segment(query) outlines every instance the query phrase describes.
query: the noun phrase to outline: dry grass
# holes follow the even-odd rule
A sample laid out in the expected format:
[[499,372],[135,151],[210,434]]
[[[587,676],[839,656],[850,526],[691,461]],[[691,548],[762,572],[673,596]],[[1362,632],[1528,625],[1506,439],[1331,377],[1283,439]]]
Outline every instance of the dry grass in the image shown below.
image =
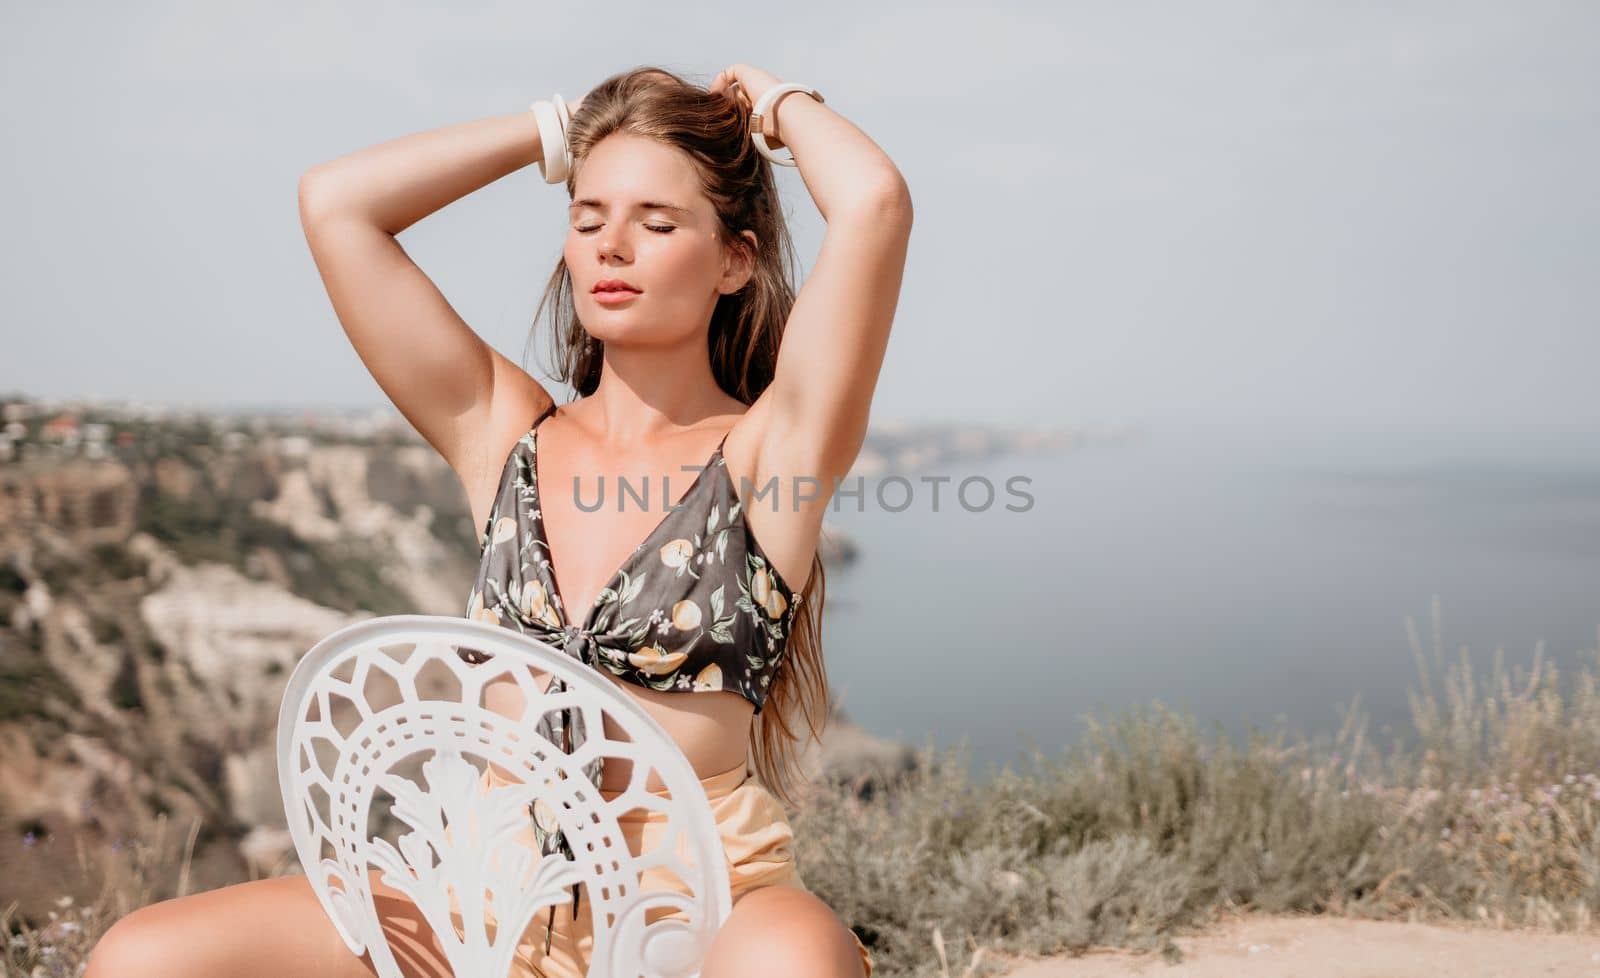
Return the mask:
[[84,973],[90,951],[104,932],[120,917],[148,904],[189,893],[190,866],[201,822],[193,819],[183,840],[174,838],[166,815],[161,815],[148,839],[104,853],[88,853],[80,843],[74,852],[82,879],[99,881],[97,898],[85,904],[76,903],[70,895],[59,899],[45,921],[27,921],[16,913],[17,903],[0,909],[0,931],[6,935],[6,945],[0,953],[0,975],[33,978],[76,978]]
[[[1198,735],[1194,722],[1156,705],[1104,722],[1088,717],[1088,736],[1056,759],[1034,754],[1026,771],[1002,770],[986,788],[969,783],[961,748],[942,758],[925,749],[922,768],[865,802],[841,787],[819,793],[794,819],[804,879],[873,948],[878,978],[908,975],[982,976],[1005,969],[1004,955],[1073,953],[1097,944],[1143,949],[1177,957],[1172,935],[1200,928],[1217,914],[1246,911],[1327,913],[1369,918],[1469,920],[1491,926],[1587,930],[1600,897],[1600,858],[1595,839],[1600,812],[1600,713],[1595,650],[1580,651],[1578,667],[1564,683],[1539,650],[1531,669],[1508,675],[1497,653],[1488,679],[1476,682],[1466,650],[1446,669],[1434,605],[1432,663],[1411,628],[1421,687],[1411,695],[1415,745],[1382,752],[1368,743],[1358,709],[1348,710],[1342,730],[1324,743],[1252,735],[1244,747]],[[123,854],[125,870],[91,907],[65,906],[40,928],[25,927],[0,908],[9,939],[3,958],[7,975],[77,975],[97,935],[123,912],[159,897],[149,880],[182,880],[188,852],[167,853],[160,838]]]
[[[1171,936],[1199,928],[1219,914],[1246,911],[1325,913],[1371,918],[1468,920],[1498,927],[1587,929],[1600,900],[1600,859],[1595,840],[1600,810],[1600,705],[1594,649],[1579,653],[1579,667],[1564,682],[1540,651],[1531,668],[1508,676],[1497,653],[1488,681],[1477,683],[1466,652],[1447,669],[1434,604],[1432,664],[1410,628],[1422,688],[1411,696],[1414,746],[1381,752],[1369,743],[1355,707],[1331,741],[1290,743],[1256,734],[1244,748],[1199,736],[1192,721],[1156,706],[1103,723],[1090,717],[1085,741],[1054,760],[1035,753],[1026,772],[1003,771],[986,789],[967,783],[959,751],[941,760],[924,751],[925,768],[867,804],[835,792],[794,818],[805,879],[873,947],[881,978],[907,974],[987,974],[1005,967],[1003,954],[1069,954],[1096,945],[1144,949],[1177,957]],[[1433,691],[1434,675],[1443,675],[1442,698]]]

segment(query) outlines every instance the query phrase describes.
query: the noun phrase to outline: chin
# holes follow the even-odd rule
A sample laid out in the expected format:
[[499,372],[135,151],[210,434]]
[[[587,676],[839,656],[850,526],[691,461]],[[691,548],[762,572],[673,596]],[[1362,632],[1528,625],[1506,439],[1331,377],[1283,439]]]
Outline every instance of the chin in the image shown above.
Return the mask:
[[622,323],[616,317],[605,315],[613,311],[605,311],[599,316],[584,317],[581,322],[587,334],[606,344],[624,345],[630,342],[637,342],[643,338],[648,338],[648,330]]

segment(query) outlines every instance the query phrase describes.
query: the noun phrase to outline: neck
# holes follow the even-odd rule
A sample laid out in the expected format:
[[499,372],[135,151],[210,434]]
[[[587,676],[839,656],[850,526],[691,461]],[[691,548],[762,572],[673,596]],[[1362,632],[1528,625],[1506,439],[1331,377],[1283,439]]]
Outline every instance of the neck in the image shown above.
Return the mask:
[[596,390],[585,399],[594,431],[607,442],[624,448],[700,428],[729,414],[743,413],[744,405],[721,390],[716,381],[703,343],[681,344],[672,349],[618,349],[607,345]]

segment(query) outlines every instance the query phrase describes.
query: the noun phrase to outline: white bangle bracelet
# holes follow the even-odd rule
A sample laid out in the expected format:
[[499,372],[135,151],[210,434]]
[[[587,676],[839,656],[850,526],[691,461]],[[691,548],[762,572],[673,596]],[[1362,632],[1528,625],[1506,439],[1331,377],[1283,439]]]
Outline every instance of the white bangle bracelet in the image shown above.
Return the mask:
[[571,116],[569,108],[562,97],[558,93],[551,96],[560,120],[564,143],[570,148],[570,143],[566,138],[571,126]]
[[538,100],[530,107],[539,128],[542,158],[538,161],[541,173],[548,184],[565,182],[571,167],[571,155],[565,133],[564,117],[566,113],[565,105],[556,94],[556,104],[546,100]]
[[767,90],[754,105],[751,118],[752,126],[752,138],[759,152],[773,163],[793,167],[798,165],[794,159],[792,148],[789,158],[781,158],[775,155],[767,143],[763,129],[765,117],[772,113],[777,102],[781,97],[793,92],[803,92],[820,102],[824,101],[823,96],[813,88],[796,83],[782,83]]

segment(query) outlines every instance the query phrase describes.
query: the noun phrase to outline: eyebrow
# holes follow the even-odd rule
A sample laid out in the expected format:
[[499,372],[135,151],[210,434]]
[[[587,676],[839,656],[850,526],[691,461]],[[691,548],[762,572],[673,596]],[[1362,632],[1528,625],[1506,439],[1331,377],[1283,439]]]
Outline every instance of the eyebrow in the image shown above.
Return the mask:
[[[636,209],[649,210],[669,210],[676,211],[686,214],[692,214],[691,209],[663,201],[644,201],[636,205]],[[569,211],[585,207],[593,207],[603,210],[604,202],[590,197],[573,201],[569,206]]]

